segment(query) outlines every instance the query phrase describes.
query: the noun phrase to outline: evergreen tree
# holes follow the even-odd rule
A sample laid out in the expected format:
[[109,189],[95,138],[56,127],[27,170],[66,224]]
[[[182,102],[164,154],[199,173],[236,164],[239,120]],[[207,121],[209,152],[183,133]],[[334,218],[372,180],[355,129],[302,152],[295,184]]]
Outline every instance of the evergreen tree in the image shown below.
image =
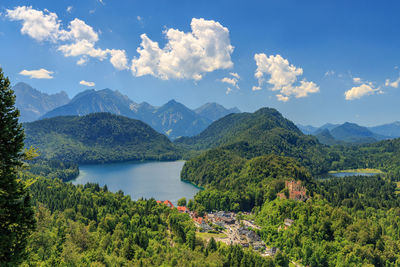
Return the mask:
[[186,206],[187,202],[187,201],[185,197],[183,197],[179,199],[177,204],[179,205],[177,206]]
[[23,183],[17,179],[17,174],[18,168],[22,165],[24,141],[24,135],[22,125],[18,122],[19,112],[14,106],[15,102],[15,95],[11,88],[9,80],[3,73],[0,67],[0,241],[0,266],[15,266],[23,259],[27,238],[35,225],[34,215],[30,201],[30,197]]

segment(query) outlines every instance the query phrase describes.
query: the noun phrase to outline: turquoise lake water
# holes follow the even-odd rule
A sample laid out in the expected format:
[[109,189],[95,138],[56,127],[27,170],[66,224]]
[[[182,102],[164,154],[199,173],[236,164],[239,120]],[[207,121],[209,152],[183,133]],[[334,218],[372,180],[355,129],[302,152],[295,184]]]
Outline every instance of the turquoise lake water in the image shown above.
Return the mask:
[[79,165],[80,175],[71,183],[76,184],[97,183],[101,186],[107,185],[108,189],[113,192],[122,190],[125,195],[130,195],[133,201],[142,197],[147,199],[152,198],[159,200],[169,200],[176,205],[178,199],[185,197],[190,200],[200,190],[193,185],[180,180],[180,173],[185,161],[174,161],[172,162],[131,162],[104,164],[88,165]]

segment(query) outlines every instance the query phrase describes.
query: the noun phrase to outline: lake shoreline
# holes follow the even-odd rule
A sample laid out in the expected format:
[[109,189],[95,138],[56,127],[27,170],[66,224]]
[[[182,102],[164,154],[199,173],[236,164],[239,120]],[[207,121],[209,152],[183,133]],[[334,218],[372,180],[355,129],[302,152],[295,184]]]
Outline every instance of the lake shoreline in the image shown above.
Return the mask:
[[132,200],[143,198],[148,199],[153,198],[157,200],[169,200],[175,205],[180,198],[185,197],[188,199],[193,199],[195,194],[199,191],[205,189],[188,181],[184,181],[179,177],[185,161],[183,160],[176,161],[132,161],[102,164],[83,164],[79,166],[80,172],[78,177],[70,181],[73,184],[97,183],[101,187],[106,185],[111,192],[115,192],[122,190],[126,195],[130,195]]

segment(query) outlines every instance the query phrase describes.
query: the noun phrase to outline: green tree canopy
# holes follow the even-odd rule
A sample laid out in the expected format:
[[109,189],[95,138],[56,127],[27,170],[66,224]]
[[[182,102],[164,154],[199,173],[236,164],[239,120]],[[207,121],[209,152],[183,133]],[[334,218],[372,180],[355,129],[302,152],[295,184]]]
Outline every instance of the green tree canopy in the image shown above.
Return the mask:
[[0,264],[2,266],[16,266],[23,258],[27,237],[34,228],[34,222],[33,211],[31,207],[29,194],[27,192],[23,183],[17,179],[17,175],[18,167],[22,165],[24,141],[24,134],[20,123],[18,122],[19,112],[14,106],[15,102],[15,96],[10,86],[9,78],[5,77],[0,67],[0,168]]

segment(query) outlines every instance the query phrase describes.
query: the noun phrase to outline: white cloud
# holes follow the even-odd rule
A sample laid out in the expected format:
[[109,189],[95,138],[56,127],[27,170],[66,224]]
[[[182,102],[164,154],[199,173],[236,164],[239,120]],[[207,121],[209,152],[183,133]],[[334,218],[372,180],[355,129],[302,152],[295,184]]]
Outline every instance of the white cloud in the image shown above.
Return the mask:
[[229,34],[229,30],[216,21],[192,18],[191,25],[192,32],[185,33],[176,29],[169,29],[164,32],[168,41],[164,48],[161,49],[157,43],[148,38],[146,34],[141,35],[142,40],[141,45],[137,50],[140,56],[132,60],[131,68],[133,75],[138,76],[151,75],[165,80],[172,79],[188,79],[201,80],[205,73],[214,71],[220,69],[227,69],[233,66],[231,58],[234,48],[230,43]]
[[353,87],[349,90],[345,92],[345,99],[347,100],[351,100],[360,99],[361,97],[374,94],[377,91],[381,91],[378,89],[374,89],[371,83],[367,84],[365,84],[365,83],[361,85],[356,87]]
[[[319,87],[314,82],[310,82],[304,79],[299,82],[296,79],[303,74],[303,69],[290,64],[287,59],[285,59],[279,55],[274,56],[272,55],[268,57],[265,53],[258,54],[255,54],[254,58],[256,62],[257,68],[254,76],[258,79],[258,86],[253,86],[253,91],[260,90],[263,84],[267,83],[274,86],[270,90],[279,92],[276,96],[279,101],[288,101],[291,96],[298,98],[305,97],[309,94],[319,92]],[[266,81],[266,75],[271,77]]]
[[289,97],[287,96],[285,96],[281,94],[277,94],[276,96],[279,101],[287,102],[289,99]]
[[42,68],[38,70],[23,70],[18,74],[26,76],[30,76],[31,80],[32,78],[37,79],[53,79],[53,78],[52,74],[54,73],[53,71],[49,71],[45,69]]
[[57,49],[63,53],[65,57],[88,56],[98,58],[99,60],[103,60],[107,57],[108,53],[107,50],[103,50],[98,48],[95,48],[93,43],[91,43],[86,40],[82,40],[75,43],[58,46],[60,47]]
[[221,79],[221,82],[226,83],[238,88],[238,84],[237,86],[238,80],[236,78],[232,78],[224,77],[225,78]]
[[129,69],[128,65],[128,61],[125,50],[121,50],[111,49],[113,50],[108,50],[111,56],[110,61],[113,66],[117,69],[120,70]]
[[83,80],[82,80],[78,83],[85,86],[91,87],[95,86],[95,83],[94,82],[90,82]]
[[68,6],[66,10],[68,13],[71,13],[73,8],[72,6]]
[[142,17],[141,16],[137,16],[137,20],[140,21],[142,21]]
[[353,83],[355,83],[360,84],[364,82],[360,79],[362,78],[357,77],[353,77]]
[[238,84],[238,80],[240,79],[240,76],[236,73],[231,72],[230,75],[233,77],[225,77],[220,80],[222,82],[230,85],[231,86],[227,88],[226,93],[227,95],[233,92],[235,90],[232,87],[236,88],[236,90],[240,90],[240,88]]
[[252,89],[252,91],[258,91],[262,89],[260,86],[253,86]]
[[77,61],[77,65],[85,65],[86,64],[88,59],[86,58],[88,57],[84,56],[82,57]]
[[46,40],[54,42],[59,39],[60,31],[60,22],[56,14],[45,10],[45,12],[33,9],[31,7],[23,6],[19,6],[12,10],[6,9],[7,16],[10,20],[15,21],[23,20],[21,31],[22,34],[27,34],[32,38],[38,41],[42,41]]
[[91,43],[96,43],[99,39],[98,34],[94,31],[92,27],[88,25],[83,21],[77,18],[76,18],[72,21],[71,21],[68,27],[69,31],[67,33],[65,30],[61,36],[61,39],[68,39],[73,40],[77,42],[85,40]]
[[392,82],[391,83],[390,79],[386,79],[385,84],[385,86],[394,88],[398,88],[399,86],[400,80],[400,76],[398,79]]
[[[45,10],[44,11],[36,10],[31,7],[22,6],[17,7],[12,10],[7,10],[7,17],[11,20],[18,20],[22,21],[22,34],[26,34],[36,40],[41,41],[48,40],[58,45],[58,51],[62,52],[65,57],[79,57],[77,64],[82,65],[88,61],[89,57],[96,58],[102,61],[107,58],[114,67],[119,70],[128,69],[128,61],[125,50],[113,49],[102,49],[95,46],[99,39],[99,34],[91,26],[86,24],[83,20],[76,18],[70,22],[66,30],[61,28],[61,24],[56,14]],[[68,6],[67,11],[71,8]]]
[[240,79],[240,77],[238,73],[234,73],[232,72],[229,74],[237,79]]

